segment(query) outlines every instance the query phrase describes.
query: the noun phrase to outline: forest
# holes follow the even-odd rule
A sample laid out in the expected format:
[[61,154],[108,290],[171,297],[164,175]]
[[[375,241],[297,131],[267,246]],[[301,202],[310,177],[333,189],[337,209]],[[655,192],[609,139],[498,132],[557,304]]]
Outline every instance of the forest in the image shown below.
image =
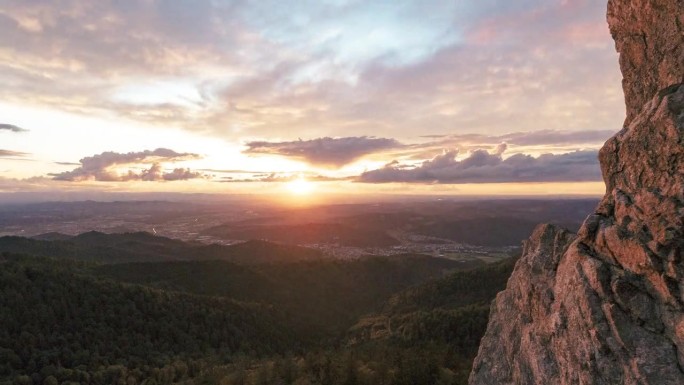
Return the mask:
[[[347,261],[321,259],[239,264],[226,260],[164,261],[137,263],[116,263],[98,258],[39,257],[3,251],[0,261],[0,384],[422,384],[464,384],[481,336],[485,331],[490,301],[505,285],[516,258],[492,264],[472,264],[418,255],[365,258]],[[51,250],[46,244],[40,244],[43,252]]]

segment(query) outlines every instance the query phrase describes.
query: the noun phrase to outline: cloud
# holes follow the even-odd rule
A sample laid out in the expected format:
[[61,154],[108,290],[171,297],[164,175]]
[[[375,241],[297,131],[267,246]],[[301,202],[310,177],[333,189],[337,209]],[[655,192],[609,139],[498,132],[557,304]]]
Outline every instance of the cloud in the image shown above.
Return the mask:
[[[200,158],[198,154],[188,153],[179,153],[169,149],[159,148],[157,150],[125,153],[107,152],[81,159],[80,166],[74,170],[53,175],[54,180],[71,181],[84,181],[88,180],[101,181],[171,181],[192,179],[203,177],[201,173],[182,168],[176,168],[169,172],[164,172],[162,164],[166,162],[174,162]],[[129,169],[122,173],[114,169],[118,166],[131,166],[141,164],[152,164],[149,168],[139,172]]]
[[2,193],[15,192],[23,192],[41,189],[45,189],[52,184],[54,184],[53,180],[45,177],[36,177],[21,179],[4,177],[0,175],[0,197]]
[[252,173],[265,174],[270,172],[268,171],[249,170],[235,169],[217,169],[209,168],[207,169],[198,169],[201,171],[216,173],[221,174],[248,174]]
[[495,151],[494,153],[498,156],[500,156],[507,150],[508,146],[505,142],[504,143],[500,143],[500,144],[496,146]]
[[29,131],[25,129],[12,124],[2,123],[0,123],[0,131],[4,130],[18,133],[21,132],[26,132]]
[[117,116],[152,123],[178,126],[234,140],[293,132],[302,137],[374,135],[404,139],[424,130],[439,134],[463,130],[495,133],[536,129],[542,121],[549,128],[611,127],[625,115],[616,54],[605,24],[605,3],[585,0],[559,1],[406,1],[395,7],[379,1],[345,1],[286,4],[274,0],[222,2],[177,0],[132,2],[63,0],[52,2],[36,0],[7,0],[0,5],[0,64],[1,100],[56,108],[90,115]]
[[504,143],[515,146],[526,147],[564,147],[569,148],[576,147],[599,147],[616,132],[611,130],[576,130],[578,131],[545,129],[522,132],[515,132],[498,135],[490,135],[474,133],[446,135],[424,135],[420,137],[433,140],[409,146],[415,149],[440,148],[438,149],[448,148],[471,149],[479,147],[494,147]]
[[601,174],[598,162],[598,152],[594,150],[578,151],[562,154],[544,154],[536,158],[523,154],[516,154],[505,159],[501,156],[505,148],[501,147],[491,154],[484,150],[476,150],[467,157],[461,160],[457,160],[458,151],[454,150],[445,152],[415,167],[394,161],[379,169],[365,172],[357,178],[357,182],[374,183],[403,182],[414,183],[442,183],[447,184],[470,183],[534,182],[564,182],[601,181]]
[[257,182],[268,182],[283,183],[303,179],[309,182],[323,182],[346,181],[352,181],[355,177],[344,176],[327,175],[312,171],[284,172],[268,172],[250,171],[228,170],[229,171],[239,171],[229,176],[222,176],[214,179],[215,182],[222,183]]
[[430,159],[442,154],[447,149],[469,152],[482,149],[501,154],[506,150],[511,155],[517,153],[533,154],[538,155],[544,153],[563,153],[583,149],[599,149],[604,142],[615,133],[610,130],[580,130],[576,131],[547,129],[524,132],[514,132],[498,135],[491,135],[474,133],[445,135],[436,134],[432,135],[422,135],[418,138],[428,141],[410,144],[388,153],[390,159],[405,160],[421,160]]
[[[245,178],[224,177],[217,181],[220,183],[231,183],[254,182],[282,183],[291,182],[302,178],[302,174],[294,173],[266,173],[264,174],[255,174]],[[347,181],[354,179],[350,177],[334,177],[318,174],[306,173],[305,179],[309,182],[324,182]]]
[[144,170],[141,174],[141,180],[146,181],[174,181],[194,179],[203,177],[203,173],[199,172],[193,171],[188,168],[175,168],[169,172],[164,172],[162,167],[159,163],[155,163],[149,170]]
[[247,143],[247,148],[243,153],[250,154],[264,154],[284,156],[303,160],[313,165],[339,167],[346,165],[367,155],[390,149],[401,147],[400,143],[393,139],[361,136],[359,137],[350,137],[336,138],[326,137],[309,140],[304,140],[281,142],[256,141]]
[[[536,130],[538,131],[520,132],[516,132],[497,136],[477,135],[469,137],[472,140],[479,140],[490,143],[495,142],[505,142],[509,144],[522,146],[545,145],[570,145],[593,144],[602,144],[616,132],[609,130],[581,130],[577,131],[557,130]],[[459,139],[458,135],[453,137],[453,139]]]
[[56,161],[58,162],[54,162],[54,164],[62,166],[80,166],[81,164],[82,163],[68,162],[64,162]]
[[6,150],[0,149],[0,158],[22,158],[29,154],[26,153],[9,150]]

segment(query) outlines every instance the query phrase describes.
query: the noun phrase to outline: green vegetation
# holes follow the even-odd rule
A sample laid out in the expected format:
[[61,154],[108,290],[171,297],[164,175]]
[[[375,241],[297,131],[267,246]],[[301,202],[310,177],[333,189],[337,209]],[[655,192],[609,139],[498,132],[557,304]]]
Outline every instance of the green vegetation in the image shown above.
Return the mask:
[[255,240],[228,246],[196,244],[153,235],[145,232],[114,234],[108,234],[92,231],[73,237],[68,237],[46,234],[44,239],[35,239],[13,236],[0,237],[0,252],[20,253],[43,257],[73,259],[106,263],[119,263],[190,260],[223,260],[245,265],[275,262],[289,262],[320,259],[321,252],[312,249],[291,245],[284,245]]
[[432,281],[399,293],[390,300],[383,312],[394,315],[421,310],[431,310],[443,308],[453,309],[471,305],[489,305],[498,292],[503,290],[516,262],[517,258],[509,258],[500,262],[486,265],[480,268],[456,273],[439,280]]
[[[223,298],[198,296],[164,291],[100,280],[79,273],[83,266],[76,265],[71,270],[65,264],[22,257],[15,258],[6,256],[0,267],[0,358],[0,378],[16,379],[27,375],[33,383],[40,383],[52,375],[59,380],[81,383],[110,384],[125,373],[139,380],[146,378],[176,378],[197,373],[201,367],[196,361],[208,356],[227,359],[238,351],[258,355],[271,354],[298,346],[297,340],[287,328],[281,327],[283,320],[273,310],[258,304],[246,304]],[[184,368],[183,374],[163,375],[158,370],[175,366]]]
[[355,323],[359,316],[378,309],[393,294],[403,289],[443,275],[446,271],[468,269],[483,264],[478,262],[462,263],[424,256],[403,255],[391,257],[376,257],[350,261],[324,260],[283,264],[269,264],[245,267],[221,261],[153,263],[106,265],[94,269],[94,274],[101,277],[168,290],[175,290],[197,294],[232,298],[237,300],[263,303],[275,306],[287,313],[291,321],[320,338],[331,337],[341,333]]
[[[107,264],[89,262],[100,258],[77,258],[88,262],[32,257],[3,253],[0,264],[0,384],[324,384],[328,385],[379,384],[464,384],[473,358],[486,325],[489,303],[504,286],[513,265],[513,259],[488,265],[476,261],[471,264],[422,256],[377,257],[345,262],[326,260],[240,265],[224,261],[178,261],[147,263]],[[139,255],[148,251],[137,243],[131,248]],[[124,253],[126,247],[117,242],[116,249]]]

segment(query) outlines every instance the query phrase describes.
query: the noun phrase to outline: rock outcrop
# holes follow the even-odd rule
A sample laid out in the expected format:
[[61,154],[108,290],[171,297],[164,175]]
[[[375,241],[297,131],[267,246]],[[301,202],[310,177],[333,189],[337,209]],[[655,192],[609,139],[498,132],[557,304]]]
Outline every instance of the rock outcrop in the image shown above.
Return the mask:
[[625,127],[606,143],[599,154],[607,192],[595,212],[589,216],[576,236],[549,225],[539,226],[526,244],[523,255],[518,263],[505,291],[501,292],[492,305],[490,320],[470,377],[470,385],[527,384],[645,384],[660,385],[684,383],[684,83],[684,0],[610,0],[608,6],[608,22],[619,52],[627,110]]
[[684,33],[684,0],[608,0],[607,19],[617,50],[620,54],[620,66],[623,76],[623,83],[627,110],[626,127],[647,102],[660,90],[672,85],[684,82],[684,45],[681,38]]

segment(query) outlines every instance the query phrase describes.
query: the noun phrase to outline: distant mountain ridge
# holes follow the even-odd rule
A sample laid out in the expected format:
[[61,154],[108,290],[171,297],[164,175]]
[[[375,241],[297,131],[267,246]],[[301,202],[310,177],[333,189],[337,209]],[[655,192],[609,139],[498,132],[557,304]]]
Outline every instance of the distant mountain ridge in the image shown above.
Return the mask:
[[366,247],[384,247],[398,245],[399,241],[382,230],[371,229],[340,223],[307,223],[305,224],[275,225],[245,226],[237,226],[230,224],[213,227],[203,231],[203,234],[229,239],[262,239],[296,245],[307,244],[338,244],[343,246]]
[[209,245],[194,243],[158,236],[145,232],[107,234],[95,231],[91,231],[75,236],[68,236],[56,233],[46,234],[32,238],[12,236],[0,237],[0,252],[9,252],[56,258],[64,258],[109,263],[149,262],[195,260],[223,260],[241,264],[250,264],[272,262],[289,262],[318,259],[322,257],[322,253],[316,250],[292,245],[286,245],[256,240],[226,246],[217,244]]

